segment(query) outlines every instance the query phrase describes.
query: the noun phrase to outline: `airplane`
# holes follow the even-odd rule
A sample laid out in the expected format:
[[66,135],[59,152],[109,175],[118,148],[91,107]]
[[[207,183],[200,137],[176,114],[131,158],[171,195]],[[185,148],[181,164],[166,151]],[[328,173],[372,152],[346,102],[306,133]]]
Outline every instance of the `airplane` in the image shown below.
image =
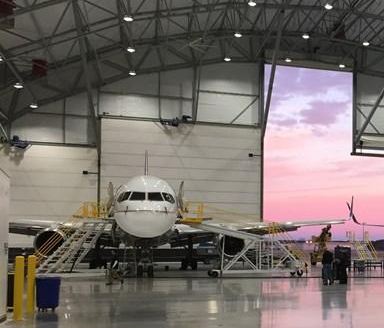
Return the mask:
[[[111,182],[108,188],[108,202],[109,215],[112,223],[112,228],[106,231],[100,236],[99,241],[103,246],[118,246],[121,242],[127,247],[134,247],[137,254],[136,276],[142,277],[145,271],[148,277],[153,277],[154,271],[153,266],[152,249],[168,243],[172,246],[188,246],[190,256],[192,247],[196,244],[207,241],[214,241],[220,247],[220,239],[211,232],[202,230],[189,225],[180,223],[180,209],[184,209],[183,192],[183,181],[180,185],[178,196],[167,181],[148,174],[148,156],[146,151],[144,175],[133,177],[114,191]],[[67,224],[48,221],[25,221],[11,222],[9,232],[35,236],[34,245],[36,252],[53,235],[58,235],[62,244],[68,237],[63,229]],[[346,223],[345,219],[330,219],[326,220],[290,222],[280,222],[275,224],[280,230],[293,231],[305,226],[339,224]],[[250,223],[226,223],[225,225],[231,229],[244,231],[255,234],[262,235],[268,234],[272,222],[252,222]],[[225,240],[224,255],[233,256],[240,252],[244,246],[244,241],[234,237],[230,237]],[[197,269],[197,260],[188,256],[181,262],[181,269],[187,269],[190,265],[191,269]],[[69,231],[73,232],[76,227],[70,227]],[[212,222],[211,225],[220,224]]]

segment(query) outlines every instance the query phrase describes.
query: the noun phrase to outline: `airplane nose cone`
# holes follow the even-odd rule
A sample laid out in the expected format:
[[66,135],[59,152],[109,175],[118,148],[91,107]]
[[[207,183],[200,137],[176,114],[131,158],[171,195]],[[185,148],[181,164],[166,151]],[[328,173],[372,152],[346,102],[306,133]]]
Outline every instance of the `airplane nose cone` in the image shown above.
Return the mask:
[[173,224],[175,223],[176,217],[175,213],[165,213],[143,212],[138,211],[136,212],[123,212],[115,213],[115,219],[119,227],[124,231],[130,235],[141,238],[154,238],[162,235],[172,228]]

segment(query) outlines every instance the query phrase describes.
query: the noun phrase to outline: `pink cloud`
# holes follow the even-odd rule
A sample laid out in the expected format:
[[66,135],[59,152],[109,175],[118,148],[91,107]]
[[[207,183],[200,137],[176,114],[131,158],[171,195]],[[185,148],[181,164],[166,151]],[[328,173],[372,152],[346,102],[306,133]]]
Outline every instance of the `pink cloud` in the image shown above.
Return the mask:
[[327,126],[334,124],[337,120],[340,114],[344,113],[350,109],[347,102],[338,102],[318,101],[314,101],[309,104],[309,108],[300,112],[301,118],[302,116],[301,122],[308,124],[322,125]]

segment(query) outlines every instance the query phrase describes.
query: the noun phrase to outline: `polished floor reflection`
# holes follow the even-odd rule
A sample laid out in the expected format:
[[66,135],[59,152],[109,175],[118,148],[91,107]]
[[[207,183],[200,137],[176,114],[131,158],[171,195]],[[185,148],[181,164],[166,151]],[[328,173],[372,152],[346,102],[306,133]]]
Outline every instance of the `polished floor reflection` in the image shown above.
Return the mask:
[[92,278],[77,278],[63,279],[61,291],[60,306],[55,313],[38,313],[35,318],[16,323],[10,320],[3,325],[7,327],[71,328],[82,327],[98,328],[115,327],[187,327],[261,327],[265,328],[276,327],[292,328],[305,327],[373,327],[381,325],[384,320],[383,302],[384,296],[384,280],[380,278],[351,278],[346,285],[323,286],[319,278],[286,278],[282,279],[228,278],[219,279],[209,278],[171,278],[139,279],[133,278],[127,279],[123,285],[106,286],[102,276]]

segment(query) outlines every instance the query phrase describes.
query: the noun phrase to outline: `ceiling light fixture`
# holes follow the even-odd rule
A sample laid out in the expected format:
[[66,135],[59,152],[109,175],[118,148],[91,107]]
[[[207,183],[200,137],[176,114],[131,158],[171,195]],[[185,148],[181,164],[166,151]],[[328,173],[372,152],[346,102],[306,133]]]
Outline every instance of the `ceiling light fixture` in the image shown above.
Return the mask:
[[134,53],[136,51],[135,48],[134,48],[130,46],[128,48],[127,46],[127,51],[131,53]]
[[343,69],[344,67],[345,69],[346,65],[342,63],[341,63],[337,66],[339,66],[339,68]]
[[124,21],[128,22],[132,22],[134,20],[133,16],[129,15],[125,15],[123,18]]
[[130,70],[129,73],[130,76],[136,76],[136,72],[134,70]]
[[224,61],[228,62],[232,61],[231,60],[230,56],[226,56],[225,58],[224,56]]
[[18,89],[22,89],[24,87],[22,83],[18,82],[17,81],[14,85],[13,84],[14,88]]
[[367,47],[368,45],[369,47],[370,43],[369,41],[364,41],[362,44],[362,45]]
[[237,38],[241,38],[242,36],[243,35],[239,32],[237,30],[234,34],[235,37]]
[[289,63],[293,61],[292,60],[290,57],[286,57],[285,60],[285,62]]
[[309,39],[310,37],[308,33],[304,33],[302,36],[303,39]]
[[33,109],[37,109],[39,107],[37,103],[32,103],[28,106]]
[[248,0],[248,5],[252,7],[256,6],[256,1],[254,1],[250,0],[249,2]]
[[2,62],[4,60],[2,56],[0,56],[0,62]]
[[331,3],[326,3],[324,6],[324,7],[326,10],[330,10],[333,9],[333,5],[329,4]]

